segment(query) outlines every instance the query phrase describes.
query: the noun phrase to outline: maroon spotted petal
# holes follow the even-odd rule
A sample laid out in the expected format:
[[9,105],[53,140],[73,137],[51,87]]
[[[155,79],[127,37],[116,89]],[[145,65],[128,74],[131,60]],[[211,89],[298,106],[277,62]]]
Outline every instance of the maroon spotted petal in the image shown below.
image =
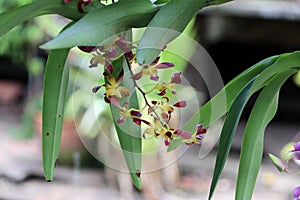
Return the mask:
[[77,9],[80,13],[84,13],[85,12],[82,7],[83,6],[87,6],[93,1],[91,0],[86,0],[88,1],[80,0],[79,0],[77,4]]
[[204,129],[202,124],[198,124],[197,126],[197,130],[196,135],[201,134],[202,134],[206,133],[206,129]]
[[106,60],[105,67],[111,75],[113,72],[113,65],[107,61]]
[[169,138],[168,140],[167,138],[164,142],[166,146],[169,146],[170,144]]
[[158,95],[163,96],[166,94],[166,90],[162,90],[159,94],[158,92]]
[[169,62],[165,62],[161,63],[157,65],[156,66],[157,69],[163,69],[167,68],[174,67],[174,64]]
[[186,107],[187,103],[186,105],[186,101],[182,101],[178,102],[172,105],[175,107],[180,108]]
[[125,55],[129,61],[133,60],[134,58],[134,54],[131,52],[133,51],[129,51],[125,53]]
[[135,80],[139,80],[142,76],[142,72],[140,72],[136,74],[131,77]]
[[78,46],[78,47],[81,51],[89,53],[93,51],[95,48],[95,46]]
[[159,56],[150,64],[152,65],[156,65],[159,61],[160,57]]
[[130,111],[131,116],[138,117],[139,119],[142,115],[140,112],[133,110]]
[[134,117],[132,118],[134,123],[139,126],[141,125],[142,120],[140,118]]

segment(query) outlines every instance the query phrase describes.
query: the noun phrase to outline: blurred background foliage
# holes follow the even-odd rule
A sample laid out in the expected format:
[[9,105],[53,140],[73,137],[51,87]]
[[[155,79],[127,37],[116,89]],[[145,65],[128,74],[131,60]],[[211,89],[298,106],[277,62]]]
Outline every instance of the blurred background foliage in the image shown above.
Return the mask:
[[[61,20],[57,19],[57,16],[52,15],[50,16],[45,16],[36,18],[19,25],[14,28],[7,34],[6,34],[0,38],[0,57],[3,58],[9,59],[13,65],[25,67],[29,75],[37,76],[42,74],[44,66],[46,52],[36,47],[44,42],[52,36],[53,36],[59,32],[61,24],[66,24]],[[0,13],[33,2],[33,0],[12,0],[8,1],[0,1]]]

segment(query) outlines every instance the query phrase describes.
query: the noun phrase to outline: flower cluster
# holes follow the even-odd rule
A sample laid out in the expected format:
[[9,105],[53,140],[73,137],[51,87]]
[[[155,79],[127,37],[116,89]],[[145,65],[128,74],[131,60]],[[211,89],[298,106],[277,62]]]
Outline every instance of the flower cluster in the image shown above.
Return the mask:
[[98,67],[98,65],[102,65],[105,67],[106,71],[104,75],[109,75],[113,73],[113,67],[111,63],[119,58],[124,55],[128,58],[131,63],[134,58],[134,56],[129,46],[133,44],[131,42],[127,42],[125,36],[121,36],[116,38],[113,42],[102,46],[95,47],[79,46],[79,48],[83,51],[91,53],[93,57],[90,61],[90,68]]
[[[187,105],[186,101],[182,100],[173,103],[168,95],[177,95],[176,85],[181,84],[181,72],[173,72],[169,81],[160,80],[158,71],[161,70],[174,67],[174,64],[169,62],[159,62],[161,57],[157,57],[151,64],[145,65],[138,65],[135,59],[135,55],[132,50],[135,48],[134,43],[127,41],[125,35],[118,35],[112,43],[90,49],[89,47],[79,47],[84,51],[91,52],[93,56],[90,62],[90,67],[97,67],[100,65],[104,66],[105,71],[103,75],[106,76],[106,83],[92,88],[94,93],[98,92],[102,87],[106,89],[104,100],[116,107],[120,110],[119,118],[117,121],[118,124],[123,124],[129,117],[137,126],[145,125],[145,130],[143,134],[143,138],[150,136],[157,138],[163,138],[166,146],[169,146],[173,139],[179,139],[187,145],[191,145],[196,144],[201,145],[206,131],[201,124],[197,125],[195,133],[190,133],[183,130],[170,127],[169,123],[175,110],[185,108]],[[125,56],[129,65],[129,69],[133,85],[135,90],[140,92],[144,98],[145,106],[139,110],[130,107],[130,103],[126,101],[126,97],[130,96],[130,92],[133,88],[128,88],[122,83],[123,77],[123,69],[117,76],[114,70],[113,61],[118,60],[121,56]],[[140,82],[143,77],[149,77],[153,88],[146,92],[140,87]],[[133,66],[139,66],[134,69],[133,71]],[[120,102],[125,102],[121,106]]]

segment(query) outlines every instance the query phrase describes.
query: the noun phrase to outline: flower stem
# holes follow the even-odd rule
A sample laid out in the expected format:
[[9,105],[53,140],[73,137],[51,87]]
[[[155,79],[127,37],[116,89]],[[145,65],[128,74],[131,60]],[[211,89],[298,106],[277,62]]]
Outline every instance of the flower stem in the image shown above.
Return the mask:
[[[146,96],[146,94],[139,86],[136,81],[137,80],[132,79],[134,83],[134,87],[136,87],[140,93],[141,93],[146,104],[149,108],[153,108],[152,107],[149,102]],[[158,118],[160,122],[163,127],[166,127],[167,124],[162,120],[161,119],[155,110],[153,110],[153,112],[157,118],[157,120]],[[133,77],[134,75],[131,68],[131,65],[127,57],[125,56],[127,64],[128,67],[131,75]]]

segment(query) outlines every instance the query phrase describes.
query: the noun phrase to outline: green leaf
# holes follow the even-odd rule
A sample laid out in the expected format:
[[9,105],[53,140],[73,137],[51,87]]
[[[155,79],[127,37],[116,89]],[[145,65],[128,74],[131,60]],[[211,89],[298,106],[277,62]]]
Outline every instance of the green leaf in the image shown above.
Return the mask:
[[[168,43],[180,35],[180,34],[200,9],[208,5],[206,0],[184,0],[186,1],[178,0],[172,0],[163,7],[160,10],[150,22],[139,44],[137,52],[137,59],[138,63],[143,64],[149,64],[153,62]],[[218,2],[222,3],[225,1],[214,1],[216,5]]]
[[45,73],[44,82],[43,105],[43,113],[42,118],[43,124],[42,131],[43,161],[44,171],[45,177],[47,181],[52,181],[54,173],[55,163],[58,157],[62,130],[63,118],[63,113],[64,109],[65,99],[69,76],[69,68],[66,61],[68,55],[69,49],[62,49],[60,50],[55,50],[51,51],[48,57]]
[[172,0],[158,0],[153,3],[157,4],[162,4],[170,2]]
[[251,199],[262,158],[263,152],[264,132],[267,125],[271,121],[275,114],[278,106],[278,101],[279,91],[282,85],[290,76],[297,71],[291,69],[280,73],[272,78],[267,84],[257,99],[249,118],[246,127],[241,150],[240,161],[237,184],[236,189],[236,200],[247,200]]
[[65,48],[77,46],[95,46],[103,44],[105,41],[115,35],[127,30],[132,27],[141,27],[146,26],[149,21],[150,21],[157,11],[158,7],[153,5],[150,1],[131,1],[126,3],[121,1],[111,5],[96,9],[92,11],[87,14],[70,28],[64,31],[52,40],[43,45],[42,44],[42,48],[48,49],[52,49]]
[[[273,56],[262,61],[249,68],[232,80],[214,97],[208,102],[194,115],[184,124],[183,129],[187,131],[192,132],[196,124],[202,124],[205,128],[212,124],[224,115],[228,110],[231,106],[234,100],[241,89],[252,79],[256,76],[259,75],[259,76],[254,83],[251,89],[251,95],[256,92],[263,87],[264,87],[268,80],[278,73],[290,69],[296,69],[300,64],[300,51],[295,51],[295,52],[283,54],[277,56]],[[178,147],[182,143],[182,139],[176,139],[169,145],[168,152]]]
[[[268,67],[272,66],[281,56],[273,56],[262,61],[254,65],[246,70],[236,77],[231,81],[215,96],[208,102],[194,115],[184,124],[183,129],[190,132],[194,132],[194,128],[196,124],[200,123],[205,127],[207,127],[216,121],[224,115],[228,111],[238,94],[246,84]],[[173,140],[168,148],[168,151],[171,151],[176,148],[182,143],[182,139]]]
[[27,5],[20,7],[17,8],[13,10],[7,11],[5,12],[0,14],[0,37],[6,33],[17,25],[22,23],[34,17],[46,9],[49,9],[57,6],[63,3],[59,0],[47,0],[45,1],[37,1]]
[[207,2],[207,6],[213,5],[217,5],[225,3],[232,1],[234,0],[210,0],[208,1]]
[[[58,4],[54,5],[51,7],[45,9],[41,12],[36,15],[40,16],[38,15],[53,14],[57,14],[59,15],[75,21],[79,20],[85,14],[80,13],[77,9],[77,2],[75,1],[68,3],[67,4],[62,1],[61,0]],[[86,7],[89,8],[92,6],[90,5]],[[94,2],[93,3],[94,6],[94,4],[99,2]],[[99,3],[101,6],[102,4]],[[95,6],[92,7],[94,8]],[[88,10],[87,12],[89,12]]]
[[252,88],[252,93],[256,92],[258,90],[262,87],[263,87],[266,82],[275,75],[280,72],[290,69],[295,69],[300,66],[300,51],[294,51],[296,52],[282,54],[280,55],[274,64],[269,67],[266,68],[260,75],[255,82]]
[[[131,119],[127,119],[123,124],[118,124],[117,121],[120,117],[120,108],[119,108],[111,104],[111,109],[113,118],[117,133],[123,153],[126,162],[134,184],[138,190],[142,188],[141,180],[138,174],[141,172],[142,164],[142,146],[141,131],[141,127],[134,124]],[[124,69],[124,75],[122,85],[128,88],[133,88],[134,85],[129,72],[128,73],[129,65],[127,61],[124,56],[122,58],[114,62],[113,61],[114,71],[113,75],[116,79],[118,77],[121,70]],[[133,92],[130,97],[129,102],[131,107],[134,108],[139,109],[139,105],[137,96],[136,92]],[[128,100],[118,99],[121,105]]]
[[[77,21],[82,17],[85,15],[81,13],[80,13],[77,8],[77,3],[76,1],[72,1],[72,2],[66,4],[66,3],[61,4],[49,9],[46,9],[45,12],[49,12],[44,14],[57,14],[72,20]],[[83,8],[86,13],[87,13],[99,8],[103,7],[105,6],[98,1],[92,1],[88,6],[84,6]]]
[[218,150],[212,181],[210,190],[209,199],[211,199],[215,189],[220,177],[226,161],[228,157],[234,136],[243,110],[250,96],[250,90],[253,84],[256,79],[256,77],[250,81],[240,92],[237,96],[229,110],[229,111],[225,120],[223,128],[221,134]]

